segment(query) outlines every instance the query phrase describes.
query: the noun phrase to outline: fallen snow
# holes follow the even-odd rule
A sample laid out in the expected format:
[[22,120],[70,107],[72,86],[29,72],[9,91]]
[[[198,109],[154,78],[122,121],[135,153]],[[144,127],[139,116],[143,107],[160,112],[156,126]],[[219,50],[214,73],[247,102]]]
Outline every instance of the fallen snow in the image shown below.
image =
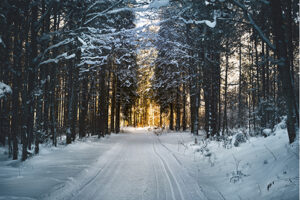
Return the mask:
[[91,137],[67,146],[49,147],[42,145],[40,154],[24,162],[7,160],[3,150],[1,148],[0,161],[0,199],[99,199],[104,200],[125,199],[129,200],[148,199],[158,200],[169,199],[180,199],[184,200],[203,199],[298,199],[299,191],[299,141],[289,146],[286,130],[284,124],[279,124],[273,134],[266,138],[260,137],[248,139],[246,143],[242,143],[238,147],[234,147],[230,141],[226,145],[222,142],[203,140],[203,135],[197,136],[197,144],[195,144],[195,137],[186,132],[180,133],[170,133],[149,127],[143,128],[123,128],[120,134],[113,134],[101,139]]
[[[196,178],[198,183],[202,188],[208,199],[231,199],[268,199],[295,200],[299,198],[299,139],[291,145],[289,143],[286,129],[282,122],[276,128],[274,134],[266,138],[260,137],[250,137],[246,143],[242,143],[239,147],[235,147],[231,144],[229,149],[224,148],[224,142],[202,140],[201,136],[197,137],[198,144],[195,144],[195,137],[189,137],[184,134],[173,133],[171,138],[169,134],[160,136],[161,141],[170,151],[188,170],[191,176]],[[178,137],[176,140],[175,135]]]
[[0,199],[6,200],[15,199],[41,199],[43,195],[48,193],[51,188],[53,189],[61,187],[66,183],[72,180],[78,174],[86,170],[90,170],[92,162],[93,163],[97,161],[95,160],[103,154],[113,146],[110,142],[114,141],[106,138],[100,140],[96,137],[92,137],[74,143],[68,146],[60,145],[57,147],[49,146],[46,144],[40,146],[40,154],[31,158],[24,162],[19,161],[13,161],[7,158],[7,149],[0,148]]

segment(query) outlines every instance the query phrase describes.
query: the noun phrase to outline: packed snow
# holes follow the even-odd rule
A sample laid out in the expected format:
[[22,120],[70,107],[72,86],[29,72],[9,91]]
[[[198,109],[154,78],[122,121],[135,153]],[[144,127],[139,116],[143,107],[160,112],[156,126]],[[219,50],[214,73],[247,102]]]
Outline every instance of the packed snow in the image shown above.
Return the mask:
[[172,132],[167,133],[158,129],[146,128],[124,128],[121,134],[113,134],[100,139],[96,137],[90,137],[67,146],[61,145],[55,148],[46,144],[42,145],[40,154],[31,158],[24,162],[7,160],[6,150],[1,149],[0,176],[0,199],[86,199],[117,200],[151,199],[155,200],[172,199],[192,200],[197,199],[284,199],[288,200],[298,199],[299,191],[299,141],[289,145],[285,124],[281,122],[268,137],[253,137],[234,145],[237,135],[226,142],[204,140],[203,131],[197,138],[187,132],[176,133]]

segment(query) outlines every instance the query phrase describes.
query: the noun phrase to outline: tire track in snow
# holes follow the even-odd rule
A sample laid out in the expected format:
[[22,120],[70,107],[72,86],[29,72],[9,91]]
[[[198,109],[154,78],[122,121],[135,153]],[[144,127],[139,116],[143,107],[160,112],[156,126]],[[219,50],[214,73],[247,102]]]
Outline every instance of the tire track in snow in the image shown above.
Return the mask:
[[[108,199],[106,200],[117,199],[143,199],[149,188],[147,184],[143,187],[135,182],[141,180],[140,175],[141,171],[137,170],[142,168],[137,167],[130,170],[134,163],[139,162],[137,163],[144,162],[141,160],[142,156],[150,154],[154,156],[152,152],[151,141],[149,146],[146,150],[149,150],[146,152],[144,146],[140,144],[140,139],[133,135],[127,135],[126,139],[122,140],[120,149],[113,154],[108,161],[109,167],[105,168],[96,180],[92,182],[91,187],[88,187],[79,194],[79,196],[75,198],[76,200],[101,199]],[[141,148],[142,147],[141,151],[137,152],[137,149]],[[113,192],[110,190],[115,187],[115,191]],[[120,184],[120,182],[124,182],[125,185]],[[148,180],[146,176],[142,178]],[[110,193],[115,193],[119,195],[116,195]],[[148,171],[148,168],[144,169]],[[124,188],[128,188],[125,191]],[[148,159],[145,161],[149,161]],[[150,177],[154,178],[153,176]]]
[[[165,148],[168,152],[170,154],[174,157],[176,161],[180,166],[184,168],[191,179],[194,178],[190,173],[188,169],[184,166],[174,153],[178,153],[174,151],[169,148],[164,144],[161,142],[160,138],[156,139],[158,140],[160,145]],[[198,180],[196,180],[197,190],[199,196],[202,196],[199,194],[203,194],[205,198],[205,199],[209,199],[208,198],[204,191],[202,186],[199,184]]]
[[156,190],[156,198],[159,199],[160,199],[159,196],[160,198],[159,191],[159,184],[158,179],[157,170],[153,164],[153,168],[155,176]]
[[183,165],[179,159],[178,160],[177,156],[175,156],[174,152],[167,147],[167,146],[163,144],[159,138],[158,139],[159,143],[167,150],[168,150],[175,159],[179,165],[183,166]]
[[[182,192],[178,182],[172,171],[170,169],[168,165],[164,159],[158,154],[154,144],[154,141],[153,144],[153,150],[156,155],[160,161],[163,168],[165,172],[165,174],[168,180],[172,195],[172,199],[175,200],[177,200],[177,197],[176,199],[174,188],[176,187],[178,194],[179,192],[180,198],[181,200],[185,200],[185,199]],[[174,186],[175,183],[175,187]]]
[[[98,168],[99,165],[98,163],[101,163],[101,158],[105,156],[103,155],[98,158],[98,160],[94,164],[93,162],[93,167],[97,167],[98,169],[94,169],[97,170],[91,174],[86,174],[81,172],[78,176],[73,177],[71,180],[76,179],[74,180],[79,180],[83,177],[89,176],[86,178],[88,179],[83,179],[85,180],[76,185],[74,185],[72,181],[57,185],[54,189],[47,194],[42,196],[41,199],[52,199],[73,199],[71,200],[78,198],[78,197],[84,189],[85,189],[100,176],[105,169],[109,168],[109,165],[116,159],[110,159],[109,162],[105,162],[105,164],[101,167]],[[115,143],[113,147],[109,150],[108,150],[107,154],[114,153],[112,154],[116,156],[114,157],[119,157],[119,153],[116,154],[115,152],[116,150],[119,152],[122,150],[120,143]]]
[[[85,183],[74,195],[76,198],[74,199],[78,199],[78,196],[86,189],[93,189],[91,188],[87,188],[87,186],[88,186],[96,180],[101,175],[105,172],[106,176],[110,177],[110,179],[106,180],[105,185],[105,186],[108,185],[108,182],[112,182],[114,177],[115,176],[117,175],[116,170],[120,164],[121,163],[115,162],[117,161],[123,156],[121,153],[123,150],[123,145],[119,145],[119,149],[117,153],[113,149],[115,156],[114,154],[114,158],[110,158],[109,161],[110,162],[105,162],[104,166],[98,170],[98,171],[95,176],[94,176]],[[117,163],[116,168],[111,168],[111,167],[113,163]],[[88,194],[91,196],[94,196],[97,191],[95,191],[91,194],[92,193]],[[101,178],[100,178],[101,182],[105,180]],[[100,182],[98,184],[102,185],[100,183]]]

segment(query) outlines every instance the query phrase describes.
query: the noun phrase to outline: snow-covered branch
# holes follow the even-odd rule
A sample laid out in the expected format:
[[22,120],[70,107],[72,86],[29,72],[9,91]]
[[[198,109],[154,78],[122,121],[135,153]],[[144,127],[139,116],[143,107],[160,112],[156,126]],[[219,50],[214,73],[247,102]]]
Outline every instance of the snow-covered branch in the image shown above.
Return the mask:
[[71,59],[75,57],[75,54],[68,55],[67,53],[64,53],[60,55],[55,58],[46,60],[40,63],[39,66],[46,64],[53,63],[57,64],[59,62],[62,60],[67,60]]
[[0,45],[4,47],[5,49],[6,47],[6,46],[4,42],[1,37],[0,35]]
[[258,33],[260,36],[262,40],[264,40],[269,47],[273,50],[277,49],[276,48],[275,45],[271,43],[271,42],[265,35],[261,29],[255,22],[252,16],[244,4],[243,4],[238,0],[230,0],[231,2],[240,8],[241,8],[244,13],[244,14],[248,19],[249,21]]
[[204,20],[191,20],[193,19],[185,20],[184,18],[180,17],[179,19],[183,21],[186,24],[194,24],[198,25],[201,24],[205,24],[211,28],[214,28],[216,25],[217,21],[217,17],[218,16],[214,15],[214,21]]

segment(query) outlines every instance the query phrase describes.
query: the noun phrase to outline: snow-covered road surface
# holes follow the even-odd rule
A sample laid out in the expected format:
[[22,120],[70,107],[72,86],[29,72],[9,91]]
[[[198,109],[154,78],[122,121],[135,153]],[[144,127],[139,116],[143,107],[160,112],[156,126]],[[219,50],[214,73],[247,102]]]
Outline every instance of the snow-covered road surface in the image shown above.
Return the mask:
[[[204,133],[197,137],[199,143],[195,144],[195,137],[188,132],[178,133],[165,133],[159,136],[145,128],[126,128],[122,134],[113,134],[104,138],[90,137],[75,142],[69,145],[60,145],[56,148],[50,146],[42,145],[40,154],[31,158],[24,162],[7,160],[5,153],[5,148],[0,148],[0,200],[8,200],[12,199],[23,200],[33,199],[100,200],[221,200],[228,199],[233,200],[248,199],[277,200],[297,200],[299,196],[299,142],[289,145],[286,130],[279,127],[275,133],[267,138],[259,137],[248,138],[247,142],[237,147],[232,146],[224,148],[224,141],[217,141],[203,140]],[[63,137],[61,141],[66,141]]]
[[114,200],[183,200],[206,199],[198,185],[193,178],[189,176],[187,171],[175,157],[171,155],[165,147],[160,143],[159,138],[151,132],[139,131],[136,132],[122,135],[116,138],[119,141],[115,141],[111,149],[99,157],[97,162],[91,167],[90,171],[85,171],[73,180],[63,187],[57,190],[53,190],[47,198],[50,199],[69,199],[80,200],[85,199]]

